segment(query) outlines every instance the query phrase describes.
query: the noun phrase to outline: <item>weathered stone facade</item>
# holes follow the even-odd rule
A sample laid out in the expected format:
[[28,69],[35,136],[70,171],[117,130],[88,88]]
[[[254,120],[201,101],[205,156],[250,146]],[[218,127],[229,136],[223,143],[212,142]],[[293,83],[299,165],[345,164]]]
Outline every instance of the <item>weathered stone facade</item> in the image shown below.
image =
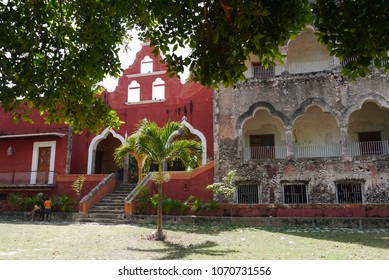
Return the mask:
[[[233,88],[221,88],[214,95],[215,159],[215,179],[219,180],[232,169],[237,171],[236,182],[244,184],[259,184],[260,203],[283,204],[283,182],[304,182],[307,187],[308,204],[324,204],[337,203],[336,192],[336,182],[362,182],[363,203],[389,203],[389,154],[384,152],[377,154],[352,155],[349,138],[355,138],[358,131],[380,130],[383,141],[389,140],[386,127],[389,122],[389,112],[385,110],[389,107],[389,77],[377,71],[364,78],[352,81],[342,77],[337,70],[312,74],[286,75],[263,79],[254,79],[237,85]],[[278,141],[286,146],[286,156],[277,158],[277,154],[263,159],[247,159],[244,155],[244,147],[248,145],[248,137],[252,134],[261,134],[261,131],[266,131],[265,124],[280,134]],[[337,156],[309,157],[294,157],[293,146],[300,140],[296,135],[300,131],[312,136],[305,142],[326,141],[340,145],[342,153]],[[324,140],[315,140],[315,134],[320,135],[320,131],[315,131],[315,124],[303,123],[296,128],[297,120],[306,114],[308,108],[313,106],[320,108],[324,114],[310,120],[319,120],[316,125],[320,129],[320,117],[329,115],[335,119],[337,128],[325,134]],[[363,114],[368,115],[379,114],[379,119],[375,120],[374,128],[367,120],[355,117],[351,119],[351,115],[362,108],[367,102],[371,108]],[[269,118],[274,119],[274,123],[260,123],[264,118],[255,116],[260,109],[270,114]],[[250,119],[255,119],[248,129],[245,126]],[[259,128],[254,128],[256,121]],[[358,127],[351,131],[352,126]]]

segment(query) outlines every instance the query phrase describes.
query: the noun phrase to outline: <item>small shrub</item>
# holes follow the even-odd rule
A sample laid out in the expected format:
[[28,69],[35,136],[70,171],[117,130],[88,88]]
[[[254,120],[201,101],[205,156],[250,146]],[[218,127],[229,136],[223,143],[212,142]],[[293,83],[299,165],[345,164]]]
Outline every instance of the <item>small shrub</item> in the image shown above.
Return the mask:
[[230,201],[233,197],[234,194],[236,190],[236,186],[234,180],[234,179],[236,175],[236,171],[234,170],[229,172],[226,176],[222,178],[222,182],[218,182],[207,186],[206,188],[213,191],[214,195],[222,201]]
[[8,197],[8,202],[11,206],[12,205],[17,208],[19,207],[24,211],[30,210],[33,206],[37,200],[37,198],[35,197],[24,196],[20,196],[17,194],[10,194]]
[[17,194],[11,194],[8,196],[8,200],[7,200],[9,204],[16,207],[20,206],[21,202],[21,197]]
[[80,201],[80,198],[81,192],[84,186],[85,182],[86,179],[84,175],[80,175],[71,185],[72,186],[72,190],[76,193],[78,201]]
[[[188,208],[187,203],[183,203],[182,201],[170,198],[171,197],[163,196],[162,200],[163,206],[163,212],[166,214],[168,214],[174,211],[178,211],[179,213],[183,213]],[[150,199],[151,205],[153,208],[157,208],[158,204],[158,194],[154,194]]]
[[198,198],[194,198],[193,203],[192,201],[190,209],[196,213],[207,211],[214,209],[218,207],[218,202],[216,201],[205,202]]
[[136,213],[139,214],[146,214],[148,209],[151,207],[150,198],[150,189],[146,187],[143,187],[136,197],[135,201],[137,202]]
[[64,196],[53,196],[52,200],[52,204],[53,210],[64,212],[72,212],[73,210],[73,208],[74,202],[72,198],[66,195],[62,195]]

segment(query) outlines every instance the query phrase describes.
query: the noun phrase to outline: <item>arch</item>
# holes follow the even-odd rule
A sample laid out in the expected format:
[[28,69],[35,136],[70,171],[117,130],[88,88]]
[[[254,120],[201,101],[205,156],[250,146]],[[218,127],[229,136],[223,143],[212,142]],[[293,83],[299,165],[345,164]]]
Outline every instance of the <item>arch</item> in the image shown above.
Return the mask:
[[270,114],[271,116],[279,119],[283,123],[284,127],[289,127],[290,125],[290,119],[283,113],[275,109],[274,106],[267,102],[256,102],[250,106],[249,110],[242,114],[237,120],[236,125],[235,127],[237,132],[238,138],[238,152],[240,156],[244,157],[244,151],[243,153],[244,144],[244,140],[243,129],[244,125],[249,119],[253,118],[258,110],[263,109],[267,110]]
[[373,102],[381,108],[384,107],[389,108],[389,103],[385,98],[380,95],[376,93],[370,93],[364,95],[356,102],[352,105],[345,111],[344,116],[345,123],[348,123],[350,118],[351,114],[358,110],[362,108],[363,104],[367,102]]
[[[187,121],[186,117],[184,116],[181,123],[193,134],[200,138],[201,143],[202,147],[202,160],[201,165],[205,165],[207,161],[207,143],[205,135],[200,131],[196,129],[188,122]],[[176,131],[172,133],[167,142],[168,144],[169,145],[174,138],[180,134],[178,133],[180,132]]]
[[299,108],[293,113],[291,117],[292,121],[291,125],[293,126],[296,120],[297,119],[305,114],[306,110],[311,106],[315,105],[321,108],[322,112],[329,113],[333,114],[336,120],[338,125],[340,126],[341,122],[341,114],[337,112],[332,110],[329,104],[323,99],[315,97],[314,97],[306,99],[304,102],[302,102]]
[[93,138],[89,146],[88,153],[88,157],[87,174],[93,174],[94,170],[95,159],[97,146],[102,140],[107,138],[110,133],[113,137],[117,139],[122,143],[126,142],[125,141],[124,137],[112,130],[108,128],[107,128],[100,134]]
[[128,89],[128,93],[127,102],[139,102],[140,100],[140,84],[136,81],[134,80],[129,84]]
[[165,81],[158,77],[152,84],[152,99],[155,100],[164,100],[165,98]]
[[[308,25],[305,30],[301,31],[299,35],[303,32],[309,30],[313,31],[314,32],[316,31],[314,27],[312,25]],[[292,41],[296,39],[289,39],[286,45],[286,49],[288,49],[289,45],[291,42]]]
[[250,106],[249,110],[242,114],[237,120],[236,125],[236,130],[240,132],[243,126],[246,121],[254,116],[257,110],[261,109],[265,109],[268,110],[271,115],[275,117],[280,119],[284,124],[285,126],[289,126],[291,124],[289,118],[285,116],[285,114],[275,109],[274,106],[267,102],[256,102]]
[[145,56],[141,62],[141,71],[139,71],[143,74],[148,73],[152,73],[153,71],[153,59],[149,56]]
[[295,39],[288,42],[286,51],[287,55],[287,62],[288,60],[287,68],[289,73],[302,73],[315,72],[327,70],[333,68],[334,61],[327,48],[317,40],[317,36],[315,36],[315,31],[313,27],[308,27],[299,34]]
[[271,114],[269,110],[265,108],[258,108],[252,117],[245,120],[242,126],[241,131],[239,134],[239,140],[241,144],[238,148],[242,150],[245,161],[249,159],[272,158],[284,158],[286,150],[279,147],[284,147],[286,142],[286,131],[285,126],[281,119]]
[[304,114],[300,115],[294,120],[293,131],[294,143],[296,144],[295,155],[300,157],[304,155],[306,151],[296,149],[301,146],[311,145],[328,146],[331,150],[331,154],[336,156],[339,151],[341,140],[341,133],[338,122],[333,114],[326,112],[318,104],[313,104],[306,107]]
[[[363,142],[380,141],[385,141],[385,142],[389,140],[389,113],[388,107],[385,107],[376,100],[370,99],[365,99],[361,107],[351,113],[348,118],[347,127],[350,140],[351,143]],[[373,147],[373,149],[369,146],[359,147],[359,149],[364,149],[373,150],[379,147]],[[381,152],[378,154],[381,154],[383,150],[381,149],[385,146],[380,147]],[[358,152],[362,152],[361,150]]]

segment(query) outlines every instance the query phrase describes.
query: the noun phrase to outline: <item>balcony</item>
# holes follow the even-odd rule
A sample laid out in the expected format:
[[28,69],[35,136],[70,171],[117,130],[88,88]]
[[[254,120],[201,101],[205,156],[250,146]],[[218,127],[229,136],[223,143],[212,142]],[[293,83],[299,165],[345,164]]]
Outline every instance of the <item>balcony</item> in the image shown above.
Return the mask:
[[56,172],[52,171],[48,172],[20,171],[15,171],[13,172],[4,172],[0,173],[0,189],[18,189],[22,188],[35,189],[39,189],[52,188],[55,186],[56,178]]
[[[293,147],[293,153],[295,158],[316,158],[339,157],[342,155],[342,144],[316,145],[299,145],[295,144]],[[356,142],[350,143],[350,155],[353,157],[357,156],[388,155],[389,153],[389,141],[372,141],[370,142]],[[245,147],[243,150],[244,160],[256,159],[285,159],[287,154],[286,146],[263,146],[261,147]]]

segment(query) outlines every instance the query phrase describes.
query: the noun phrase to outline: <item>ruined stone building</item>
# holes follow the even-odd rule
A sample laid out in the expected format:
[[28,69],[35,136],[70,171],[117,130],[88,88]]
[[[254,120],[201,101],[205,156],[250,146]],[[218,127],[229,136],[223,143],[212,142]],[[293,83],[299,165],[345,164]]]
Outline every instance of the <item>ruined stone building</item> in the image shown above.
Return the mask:
[[214,93],[215,177],[218,181],[231,170],[236,170],[238,187],[235,199],[236,203],[287,205],[316,205],[389,204],[389,77],[377,70],[362,79],[352,80],[341,76],[342,63],[337,58],[330,56],[326,47],[317,42],[313,28],[308,28],[295,39],[291,40],[282,50],[286,55],[284,63],[266,69],[252,57],[247,62],[247,81],[230,88],[221,88]]

